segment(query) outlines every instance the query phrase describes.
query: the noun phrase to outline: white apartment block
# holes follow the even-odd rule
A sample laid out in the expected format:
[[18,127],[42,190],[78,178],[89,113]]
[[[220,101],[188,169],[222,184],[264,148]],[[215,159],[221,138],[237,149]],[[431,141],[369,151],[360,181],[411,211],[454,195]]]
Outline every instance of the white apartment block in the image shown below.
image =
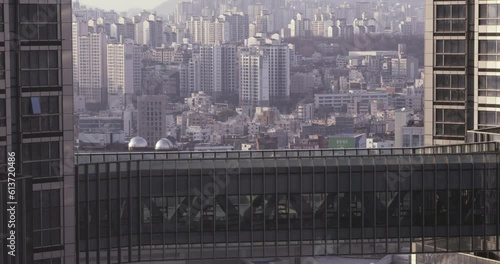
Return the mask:
[[106,92],[107,80],[107,73],[106,69],[107,65],[106,47],[108,39],[104,33],[89,33],[87,34],[78,36],[76,49],[78,66],[76,71],[79,95],[84,97],[87,103],[101,103]]
[[328,28],[334,26],[333,15],[334,14],[327,14],[329,15],[323,14],[315,14],[314,17],[313,21],[309,22],[311,23],[311,32],[312,36],[324,37],[328,37]]
[[163,33],[163,22],[153,16],[151,20],[147,20],[139,22],[135,26],[135,40],[137,44],[142,45],[146,45],[151,48],[155,48],[160,47],[163,43],[164,36]]
[[78,61],[79,63],[78,56],[79,58],[78,49],[78,44],[79,38],[77,38],[81,35],[87,35],[88,33],[88,27],[87,23],[84,18],[85,17],[78,17],[74,15],[73,14],[72,23],[72,46],[73,54],[72,52],[73,60],[73,84],[74,94],[78,96]]
[[131,94],[141,90],[141,69],[142,51],[140,46],[134,44],[134,42],[130,39],[126,39],[123,44],[108,44],[107,48],[108,76],[108,93],[113,94]]
[[189,37],[190,43],[197,44],[203,44],[207,45],[214,44],[219,44],[224,43],[229,40],[230,28],[227,23],[222,18],[218,18],[214,20],[201,17],[193,17],[188,21],[186,23],[186,29]]
[[293,37],[299,37],[306,36],[307,31],[310,31],[310,21],[309,19],[305,19],[302,13],[297,13],[295,18],[291,20],[289,26],[288,24],[288,28],[290,31],[290,36]]
[[384,107],[388,107],[389,95],[386,93],[380,93],[362,92],[364,93],[353,94],[349,93],[335,94],[314,94],[315,108],[327,107],[331,107],[335,109],[340,109],[345,106],[354,101],[354,97],[358,97],[360,102],[365,100],[372,101],[376,101],[383,102]]
[[280,43],[279,39],[260,39],[251,37],[247,42],[248,46],[240,49],[240,73],[239,77],[240,89],[240,105],[265,106],[269,104],[274,105],[281,102],[287,102],[290,97],[290,51],[288,46]]
[[264,62],[264,58],[259,53],[248,51],[241,52],[240,59],[239,76],[240,89],[239,93],[240,105],[259,106],[267,106],[269,103],[269,77],[268,73],[269,69],[268,64]]

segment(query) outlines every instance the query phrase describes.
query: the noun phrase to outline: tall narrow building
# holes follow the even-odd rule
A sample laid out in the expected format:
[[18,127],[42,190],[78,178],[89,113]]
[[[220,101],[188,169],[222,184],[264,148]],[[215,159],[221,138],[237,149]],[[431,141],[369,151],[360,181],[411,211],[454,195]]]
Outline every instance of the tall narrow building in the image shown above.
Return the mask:
[[264,81],[265,77],[268,77],[268,63],[266,63],[263,56],[256,50],[246,50],[240,52],[240,63],[239,72],[240,86],[239,95],[240,105],[256,107],[257,106],[269,106],[269,83]]
[[[134,44],[134,41],[130,39],[126,39],[123,44],[108,44],[107,49],[107,58],[108,94],[113,95],[125,96],[125,102],[123,103],[131,102],[132,95],[141,92],[141,64],[142,54],[141,47]],[[127,105],[123,105],[120,107],[124,107]]]
[[187,62],[183,63],[179,65],[180,81],[180,97],[188,97],[191,93],[201,91],[201,67],[200,69],[201,61],[201,57],[199,53],[197,54],[193,54],[191,59]]
[[290,98],[290,47],[282,42],[276,34],[269,38],[261,38],[251,37],[246,41],[247,47],[240,47],[239,64],[239,85],[240,83],[239,97],[241,105],[262,106],[269,106],[278,107],[286,105]]
[[83,16],[79,16],[73,15],[72,20],[72,39],[73,61],[73,84],[74,94],[78,96],[78,62],[79,64],[78,56],[79,58],[78,48],[79,36],[88,34],[88,26],[87,22]]
[[224,41],[229,42],[241,42],[249,37],[249,19],[248,15],[247,15],[242,12],[228,12],[220,17],[226,22],[225,26],[229,27],[228,38]]
[[425,65],[425,145],[446,144],[455,144],[467,142],[467,131],[472,131],[500,125],[500,78],[498,74],[500,62],[500,20],[498,16],[500,9],[500,1],[458,1],[451,3],[443,1],[426,0]]
[[200,77],[201,85],[201,90],[208,94],[209,94],[216,98],[221,95],[237,91],[237,61],[238,59],[236,55],[237,49],[236,45],[230,44],[224,44],[222,45],[204,45],[200,47],[200,56],[201,62],[200,66],[201,78]]
[[[7,254],[6,237],[2,236],[0,252],[0,263],[77,263],[76,254],[76,228],[74,162],[73,96],[72,49],[72,13],[70,0],[52,1],[23,0],[19,1],[1,1],[0,6],[0,40],[2,44],[0,48],[0,147],[1,182],[5,180],[6,153],[15,153],[15,166],[16,178],[29,177],[32,184],[21,190],[19,184],[17,192],[26,194],[23,199],[18,195],[17,206],[17,225],[16,258]],[[3,210],[0,214],[0,230],[3,234],[6,223],[7,214]],[[0,202],[4,205],[7,196],[2,188]]]
[[107,65],[106,58],[108,37],[103,33],[88,33],[88,34],[77,36],[77,49],[73,52],[77,52],[77,72],[78,94],[84,98],[87,104],[100,104],[106,102],[107,88]]

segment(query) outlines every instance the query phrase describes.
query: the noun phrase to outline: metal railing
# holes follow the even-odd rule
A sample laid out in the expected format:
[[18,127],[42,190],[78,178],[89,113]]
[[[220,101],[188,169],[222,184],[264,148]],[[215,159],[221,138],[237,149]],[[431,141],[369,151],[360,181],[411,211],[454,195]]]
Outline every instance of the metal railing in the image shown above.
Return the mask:
[[443,154],[458,154],[485,153],[500,152],[500,142],[485,142],[483,143],[477,143],[453,145],[425,147],[407,148],[357,149],[328,149],[306,150],[263,150],[251,151],[197,152],[187,151],[165,152],[110,152],[88,153],[76,153],[76,164],[128,161],[139,160],[168,160],[191,159],[216,159],[269,158],[308,157],[325,157],[348,156],[377,156],[400,155],[420,155]]

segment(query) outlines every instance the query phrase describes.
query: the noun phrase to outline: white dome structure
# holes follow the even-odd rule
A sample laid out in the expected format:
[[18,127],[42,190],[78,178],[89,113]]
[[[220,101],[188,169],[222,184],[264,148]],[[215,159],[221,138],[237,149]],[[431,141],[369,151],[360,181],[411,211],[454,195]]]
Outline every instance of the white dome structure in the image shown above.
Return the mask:
[[147,146],[147,141],[143,138],[138,136],[131,139],[128,145],[129,150],[131,150],[139,148],[146,148]]
[[163,138],[157,142],[155,146],[155,150],[163,151],[175,149],[175,146],[169,139]]

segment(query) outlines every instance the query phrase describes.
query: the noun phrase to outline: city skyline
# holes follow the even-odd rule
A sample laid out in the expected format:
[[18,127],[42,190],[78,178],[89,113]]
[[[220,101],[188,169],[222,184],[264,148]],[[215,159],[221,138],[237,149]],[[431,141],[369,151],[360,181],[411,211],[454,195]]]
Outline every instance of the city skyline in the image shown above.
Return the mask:
[[[143,10],[141,9],[151,10],[158,7],[163,3],[168,1],[158,0],[143,0],[139,6],[136,0],[128,0],[120,1],[120,5],[117,6],[116,2],[110,2],[95,0],[80,0],[80,5],[87,5],[94,8],[101,8],[109,10],[113,10],[121,12],[127,12],[132,9],[136,9]],[[174,2],[182,2],[179,0],[168,0]]]
[[127,14],[113,9],[110,3],[62,0],[56,4],[40,0],[0,3],[0,212],[0,238],[0,262],[7,264],[57,264],[174,263],[246,264],[268,262],[316,264],[342,261],[342,256],[369,258],[371,263],[479,263],[499,258],[500,246],[500,76],[499,0],[469,2],[432,0],[413,5],[410,1],[256,0],[200,0],[156,2],[161,7],[151,11],[152,1],[121,3],[120,8],[143,4]]
[[[152,10],[164,4],[168,4],[168,6],[172,6],[182,2],[190,2],[185,0],[147,0],[141,1],[141,5],[138,5],[136,1],[132,0],[127,0],[121,1],[119,6],[111,2],[107,3],[102,1],[96,0],[73,0],[73,2],[78,2],[82,5],[86,5],[93,8],[98,8],[117,11],[122,12],[127,12],[131,10]],[[425,0],[403,0],[402,2],[406,2],[418,5],[423,5]],[[341,3],[346,2],[343,0],[332,0],[331,3]],[[272,1],[274,0],[267,0]]]

